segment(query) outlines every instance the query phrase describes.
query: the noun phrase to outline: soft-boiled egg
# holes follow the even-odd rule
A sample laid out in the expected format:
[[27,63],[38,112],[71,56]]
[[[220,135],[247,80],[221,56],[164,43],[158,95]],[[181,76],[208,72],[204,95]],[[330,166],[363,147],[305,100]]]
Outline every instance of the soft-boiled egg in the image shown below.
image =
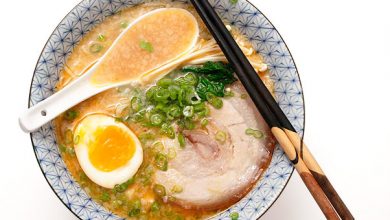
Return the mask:
[[143,153],[141,144],[137,137],[127,126],[120,122],[116,121],[113,117],[103,114],[91,114],[82,119],[77,125],[74,130],[75,144],[75,151],[80,165],[84,172],[92,181],[101,186],[107,188],[112,188],[117,184],[123,183],[135,175],[143,160]]

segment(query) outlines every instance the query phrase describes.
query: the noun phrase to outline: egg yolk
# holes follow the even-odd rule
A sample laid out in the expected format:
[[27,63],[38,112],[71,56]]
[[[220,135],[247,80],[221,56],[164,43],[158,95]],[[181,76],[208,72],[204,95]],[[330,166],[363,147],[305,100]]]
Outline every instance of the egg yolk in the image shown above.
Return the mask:
[[100,127],[96,130],[94,135],[94,139],[89,146],[88,152],[89,154],[89,158],[93,166],[99,170],[106,172],[109,172],[125,165],[133,156],[135,152],[136,147],[134,141],[130,135],[126,131],[119,127],[111,125],[113,126]]

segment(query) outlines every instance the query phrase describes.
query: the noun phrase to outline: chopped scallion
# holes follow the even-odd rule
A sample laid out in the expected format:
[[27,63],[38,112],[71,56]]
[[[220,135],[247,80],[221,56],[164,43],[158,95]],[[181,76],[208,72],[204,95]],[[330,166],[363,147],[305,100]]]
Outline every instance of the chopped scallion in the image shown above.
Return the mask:
[[106,40],[106,39],[105,35],[101,34],[99,34],[97,38],[98,41],[103,42]]
[[107,202],[110,201],[111,198],[110,197],[109,193],[105,192],[104,191],[100,197],[100,198],[103,202]]
[[73,143],[73,134],[72,130],[68,129],[65,131],[65,144],[68,145]]
[[89,51],[92,53],[98,53],[102,51],[103,47],[101,44],[97,43],[92,43],[89,48]]
[[170,94],[169,90],[165,89],[160,87],[160,88],[157,89],[154,94],[154,100],[158,102],[167,102],[167,100],[170,96]]
[[168,169],[168,161],[167,156],[161,153],[157,153],[155,157],[155,159],[154,163],[157,168],[163,171],[167,171]]
[[[233,4],[237,4],[238,2],[238,0],[230,0],[230,3]],[[232,218],[232,220],[233,220],[233,219]]]
[[71,109],[71,110],[66,111],[64,117],[67,121],[72,121],[76,118],[78,117],[79,113],[78,111],[74,110]]
[[167,116],[170,120],[174,120],[172,119],[179,117],[181,115],[181,111],[180,107],[176,105],[173,105],[169,107],[169,109],[166,114],[167,114]]
[[174,130],[172,126],[166,123],[163,123],[161,126],[161,130],[162,134],[164,134],[170,138],[173,139],[175,138],[175,134]]
[[183,192],[183,187],[179,185],[174,185],[171,190],[173,193],[179,193]]
[[176,150],[173,148],[169,148],[168,150],[168,154],[167,155],[168,159],[174,159],[176,156]]
[[250,135],[258,139],[260,139],[264,137],[264,133],[262,131],[250,128],[248,128],[245,130],[245,134]]
[[140,42],[140,46],[142,49],[148,51],[146,52],[152,53],[154,50],[153,45],[149,42],[145,40],[141,40]]
[[219,109],[223,107],[223,103],[222,99],[221,99],[212,93],[207,93],[206,95],[206,99],[214,108]]
[[152,146],[152,148],[155,153],[159,153],[163,151],[164,150],[164,146],[162,142],[155,142]]
[[120,23],[120,27],[123,28],[127,28],[129,24],[128,21],[123,21]]
[[218,131],[215,136],[215,138],[218,142],[223,143],[226,141],[226,137],[227,137],[226,133],[223,131]]
[[135,181],[135,179],[133,178],[131,178],[125,182],[124,183],[115,185],[113,191],[114,189],[114,192],[120,193],[126,191],[129,186],[130,185],[134,183]]
[[173,84],[173,80],[169,78],[163,78],[157,81],[157,85],[164,88],[168,88],[169,86]]
[[153,212],[155,212],[159,211],[160,207],[159,203],[155,201],[154,201],[151,206],[151,211]]
[[81,136],[77,135],[74,137],[73,143],[77,145],[79,143],[80,137]]
[[231,220],[238,220],[239,218],[239,213],[235,212],[232,212],[230,215]]
[[137,97],[133,97],[131,100],[131,104],[130,102],[132,110],[136,112],[140,111],[142,107],[142,103],[141,99]]
[[158,196],[160,197],[160,198],[165,196],[166,195],[166,191],[164,186],[159,184],[155,184],[153,188],[153,192]]
[[204,118],[203,118],[200,123],[201,123],[202,128],[203,127],[207,126],[209,122],[208,119]]
[[132,201],[130,205],[131,208],[129,212],[128,211],[128,216],[130,217],[134,217],[138,216],[141,212],[141,206],[142,208],[141,200],[139,199],[135,199],[137,200]]
[[185,140],[185,138],[183,134],[181,133],[179,133],[178,136],[178,141],[181,148],[184,148],[186,143]]
[[161,125],[164,119],[163,115],[157,113],[152,115],[151,114],[150,120],[151,124],[155,126],[157,126]]
[[64,153],[65,151],[66,153],[66,146],[62,144],[59,144],[59,150]]
[[184,117],[187,117],[188,118],[193,116],[194,114],[194,107],[192,106],[186,106],[185,108],[184,106],[183,113]]
[[75,156],[75,151],[73,147],[67,147],[66,149],[66,153],[67,153],[71,156]]
[[241,99],[245,99],[248,98],[248,94],[241,94],[240,98],[241,96]]

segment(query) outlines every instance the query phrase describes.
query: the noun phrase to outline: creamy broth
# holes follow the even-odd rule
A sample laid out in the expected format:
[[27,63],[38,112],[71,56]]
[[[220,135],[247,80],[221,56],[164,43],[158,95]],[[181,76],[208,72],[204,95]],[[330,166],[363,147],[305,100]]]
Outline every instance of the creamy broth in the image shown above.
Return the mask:
[[[124,218],[151,219],[203,219],[213,215],[227,208],[243,197],[252,187],[255,181],[250,183],[246,188],[241,190],[234,198],[229,198],[224,202],[210,208],[206,208],[195,205],[184,205],[176,200],[174,195],[166,197],[164,201],[157,199],[152,187],[155,183],[155,168],[150,164],[154,157],[154,153],[151,147],[153,143],[148,140],[147,134],[151,132],[157,133],[157,138],[162,138],[154,128],[145,127],[137,123],[126,122],[125,124],[140,138],[143,144],[144,152],[143,162],[135,177],[135,181],[124,193],[116,193],[109,189],[106,189],[90,181],[81,168],[74,153],[72,131],[79,121],[86,116],[93,113],[102,113],[119,118],[122,122],[124,114],[128,112],[129,98],[150,86],[136,88],[128,86],[108,90],[89,99],[76,106],[71,110],[78,113],[71,120],[64,114],[55,119],[56,133],[62,156],[70,172],[88,194],[95,200],[114,213]],[[59,90],[81,75],[103,55],[127,25],[140,16],[149,11],[159,8],[170,7],[183,8],[191,12],[197,19],[200,26],[200,37],[206,40],[212,38],[194,9],[186,4],[159,1],[159,3],[152,2],[129,8],[109,17],[84,36],[67,60],[64,70],[61,74],[57,89]],[[274,142],[269,132],[265,131],[268,152],[261,164],[261,169],[255,174],[255,180],[259,178],[261,173],[268,165],[273,152]],[[131,205],[137,198],[142,204],[141,213],[135,217],[129,216]],[[269,74],[265,71],[258,73],[269,89],[273,89]],[[249,42],[235,30],[231,31],[239,43],[251,48]],[[108,81],[113,82],[117,80],[99,76],[94,79],[100,84]],[[257,53],[253,52],[247,56],[254,60],[263,60]],[[134,71],[140,71],[136,64],[143,61],[133,57],[132,59],[137,60],[134,64]],[[153,201],[158,201],[158,211],[149,211],[155,209]],[[247,97],[245,90],[238,96]],[[154,47],[157,51],[164,52],[162,48]]]

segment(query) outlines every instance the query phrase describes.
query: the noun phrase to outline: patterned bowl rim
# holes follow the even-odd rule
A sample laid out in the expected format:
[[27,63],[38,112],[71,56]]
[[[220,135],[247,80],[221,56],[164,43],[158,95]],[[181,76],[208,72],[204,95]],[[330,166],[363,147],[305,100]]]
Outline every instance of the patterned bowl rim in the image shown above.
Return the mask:
[[[302,137],[303,138],[305,133],[306,111],[305,106],[305,102],[303,86],[297,66],[290,50],[284,39],[280,33],[274,25],[262,11],[249,0],[244,0],[262,14],[266,20],[270,23],[280,37],[291,57],[293,64],[294,64],[299,81],[299,84],[302,89],[301,91],[302,103],[303,112]],[[67,209],[77,218],[81,219],[72,209],[65,204],[65,203],[59,196],[56,192],[53,187],[50,183],[44,172],[42,167],[39,164],[39,160],[37,154],[33,152],[37,161],[39,167],[47,183],[56,196]],[[257,219],[259,219],[264,216],[265,213],[273,206],[280,196],[284,191],[292,176],[295,171],[294,166],[283,187],[278,194],[270,204],[264,211]],[[38,67],[39,59],[43,53],[51,38],[49,37],[42,49],[39,56],[35,66],[31,80],[29,93],[28,98],[28,108],[32,107],[30,103],[31,98],[33,81],[35,76],[35,73]],[[80,0],[80,2],[76,5],[65,15],[54,29],[50,35],[51,37],[60,25],[72,12],[75,9],[82,4],[86,0]],[[30,132],[30,139],[34,150],[33,134]]]

